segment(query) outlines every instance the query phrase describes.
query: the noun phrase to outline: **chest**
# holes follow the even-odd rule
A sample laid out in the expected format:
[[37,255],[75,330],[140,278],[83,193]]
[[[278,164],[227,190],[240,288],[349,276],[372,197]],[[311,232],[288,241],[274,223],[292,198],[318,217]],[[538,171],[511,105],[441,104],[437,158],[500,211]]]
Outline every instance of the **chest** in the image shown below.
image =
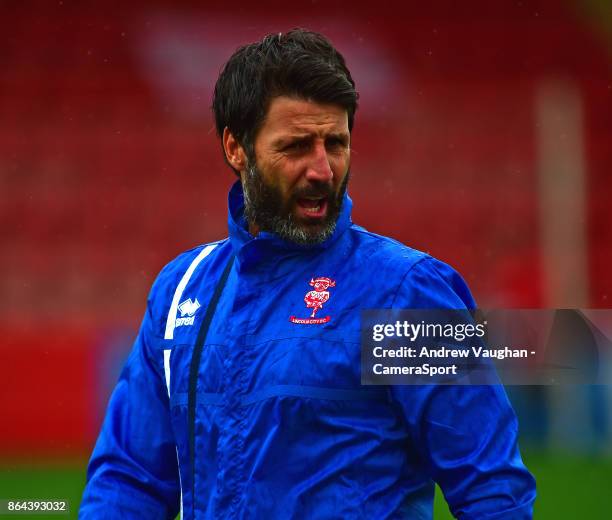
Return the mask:
[[[238,393],[244,395],[270,387],[280,385],[337,388],[354,388],[360,386],[360,317],[362,309],[389,307],[394,296],[392,288],[375,290],[366,281],[370,275],[345,265],[330,265],[318,269],[306,265],[304,269],[295,269],[284,276],[244,276],[235,271],[231,273],[216,306],[202,347],[197,374],[199,391],[212,394]],[[214,289],[211,285],[197,281],[186,287],[183,296],[184,306],[179,308],[176,328],[167,363],[172,372],[171,393],[188,392],[190,366],[199,331]]]

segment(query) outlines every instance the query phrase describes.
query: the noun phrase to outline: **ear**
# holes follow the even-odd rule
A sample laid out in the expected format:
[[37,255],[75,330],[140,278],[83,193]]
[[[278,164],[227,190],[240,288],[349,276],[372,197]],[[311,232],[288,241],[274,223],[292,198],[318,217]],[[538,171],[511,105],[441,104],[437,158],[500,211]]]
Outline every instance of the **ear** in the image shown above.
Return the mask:
[[233,169],[239,172],[243,172],[246,168],[247,164],[247,157],[243,148],[226,126],[223,132],[222,142],[227,161]]

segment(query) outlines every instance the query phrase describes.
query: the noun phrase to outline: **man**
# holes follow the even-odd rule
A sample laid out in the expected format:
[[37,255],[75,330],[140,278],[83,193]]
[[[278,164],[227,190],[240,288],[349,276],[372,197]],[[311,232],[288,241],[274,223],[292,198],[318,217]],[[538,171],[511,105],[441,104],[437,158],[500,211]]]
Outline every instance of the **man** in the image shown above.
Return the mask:
[[[434,481],[440,485],[453,513],[460,518],[530,518],[535,494],[534,481],[519,457],[515,417],[501,386],[422,386],[368,387],[360,385],[360,308],[473,308],[475,304],[462,278],[447,265],[390,239],[372,234],[350,222],[351,201],[346,192],[349,177],[351,132],[358,100],[354,83],[341,55],[321,35],[301,30],[272,35],[238,50],[229,60],[216,83],[213,106],[227,164],[241,177],[229,194],[229,238],[188,251],[164,268],[153,286],[142,327],[113,396],[90,465],[81,511],[82,518],[173,518],[180,507],[185,518],[431,519]],[[377,291],[367,290],[375,280]]]

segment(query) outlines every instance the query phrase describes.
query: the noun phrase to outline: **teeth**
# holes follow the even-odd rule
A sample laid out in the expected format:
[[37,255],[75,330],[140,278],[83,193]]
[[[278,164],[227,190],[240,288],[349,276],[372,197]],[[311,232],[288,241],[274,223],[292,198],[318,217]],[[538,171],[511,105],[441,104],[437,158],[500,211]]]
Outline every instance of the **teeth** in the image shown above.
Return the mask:
[[305,208],[307,212],[318,212],[320,209],[320,205],[317,205],[317,206],[309,208]]

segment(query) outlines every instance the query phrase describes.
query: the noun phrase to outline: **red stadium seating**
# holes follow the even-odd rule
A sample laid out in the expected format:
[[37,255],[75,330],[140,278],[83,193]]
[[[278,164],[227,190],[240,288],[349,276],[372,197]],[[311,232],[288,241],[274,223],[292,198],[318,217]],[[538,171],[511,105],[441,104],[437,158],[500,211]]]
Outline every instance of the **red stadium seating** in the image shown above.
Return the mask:
[[[100,3],[10,2],[4,7],[0,27],[6,40],[0,60],[0,219],[3,239],[1,245],[0,315],[7,326],[20,326],[0,348],[11,372],[24,378],[1,382],[0,407],[14,419],[0,429],[3,450],[80,451],[90,442],[97,411],[90,410],[91,345],[98,327],[138,323],[150,283],[165,262],[189,247],[225,236],[226,192],[235,176],[223,163],[208,108],[209,87],[197,87],[199,62],[193,62],[195,85],[177,79],[173,98],[164,89],[174,70],[147,69],[147,44],[183,28],[186,44],[207,43],[202,60],[233,41],[224,4],[202,9],[200,3],[134,2],[111,9]],[[364,88],[354,136],[351,194],[356,202],[354,219],[362,225],[428,251],[460,268],[482,305],[525,307],[544,305],[540,261],[535,100],[539,83],[560,77],[579,86],[584,105],[584,133],[587,172],[590,306],[610,306],[612,295],[612,229],[609,212],[612,118],[608,75],[610,59],[585,22],[571,8],[553,0],[524,3],[511,1],[439,2],[392,2],[386,12],[372,10],[371,3],[356,2],[349,12],[339,1],[320,11],[289,12],[281,1],[258,2],[259,15],[232,34],[257,35],[274,28],[307,25],[328,33],[340,48],[345,42]],[[371,63],[390,78],[383,84],[393,96],[376,95],[377,79],[366,74]],[[211,41],[197,31],[198,24],[211,28],[218,24]],[[49,342],[48,325],[70,337],[62,342],[62,333]],[[204,107],[205,115],[188,117],[189,107]],[[40,415],[23,404],[37,401]],[[359,55],[375,56],[364,66]],[[44,442],[36,431],[45,428]]]

